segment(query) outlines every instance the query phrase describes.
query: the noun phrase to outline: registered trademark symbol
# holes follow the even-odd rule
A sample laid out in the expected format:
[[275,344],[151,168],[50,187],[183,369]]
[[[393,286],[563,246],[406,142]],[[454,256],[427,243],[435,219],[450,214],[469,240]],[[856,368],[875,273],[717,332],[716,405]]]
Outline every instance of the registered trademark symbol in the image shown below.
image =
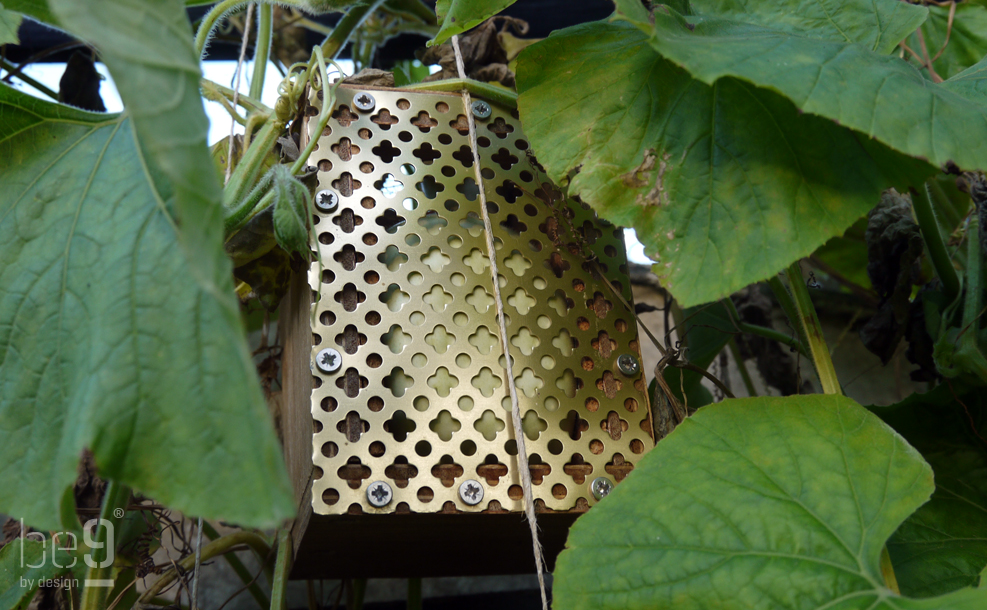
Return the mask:
[[113,512],[114,513],[114,517],[118,519],[122,518],[124,515],[124,509],[120,508],[115,508]]

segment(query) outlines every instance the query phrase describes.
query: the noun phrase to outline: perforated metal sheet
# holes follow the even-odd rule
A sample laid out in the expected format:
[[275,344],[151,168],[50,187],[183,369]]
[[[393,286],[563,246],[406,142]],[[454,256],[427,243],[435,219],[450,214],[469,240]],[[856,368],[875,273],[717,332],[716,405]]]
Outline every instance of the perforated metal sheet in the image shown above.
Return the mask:
[[[332,189],[342,197],[337,211],[315,216],[315,243],[322,260],[312,264],[309,276],[314,298],[313,357],[324,347],[337,348],[343,357],[340,371],[327,376],[313,366],[314,465],[313,510],[320,514],[340,514],[359,507],[366,512],[523,510],[508,392],[465,110],[460,95],[372,89],[376,104],[372,112],[359,112],[352,99],[363,90],[340,87],[333,116],[309,162],[319,168],[319,189]],[[531,156],[514,110],[494,106],[491,118],[477,121],[479,153],[496,245],[504,304],[536,501],[551,510],[583,509],[596,502],[588,486],[599,475],[619,482],[653,443],[648,402],[643,374],[623,375],[615,364],[622,353],[641,359],[634,317],[595,274],[582,252],[595,252],[600,268],[629,303],[631,298],[622,233],[578,205],[567,205]],[[395,497],[386,507],[374,508],[367,500],[366,487],[377,479],[389,483]],[[473,478],[484,486],[483,502],[471,507],[459,499],[459,483]]]

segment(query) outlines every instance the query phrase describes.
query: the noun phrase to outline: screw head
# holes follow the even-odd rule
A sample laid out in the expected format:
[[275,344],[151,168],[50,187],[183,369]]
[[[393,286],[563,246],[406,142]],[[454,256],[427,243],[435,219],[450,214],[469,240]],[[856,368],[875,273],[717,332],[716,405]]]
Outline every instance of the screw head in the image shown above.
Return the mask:
[[315,204],[318,209],[323,212],[328,213],[334,212],[339,203],[339,196],[334,190],[325,189],[317,192],[315,196]]
[[382,481],[375,481],[369,485],[366,492],[368,500],[372,506],[379,508],[383,507],[390,503],[393,497],[393,493],[390,485]]
[[486,119],[490,117],[492,113],[492,107],[487,103],[481,100],[474,100],[471,105],[471,111],[475,118],[480,119]]
[[482,486],[478,481],[471,479],[462,482],[459,488],[459,494],[464,503],[471,506],[479,504],[482,500],[485,493]]
[[359,110],[365,112],[371,112],[375,107],[375,99],[371,94],[364,92],[360,92],[354,98],[354,106]]
[[635,356],[628,353],[620,355],[617,360],[617,365],[620,372],[627,376],[632,376],[637,375],[640,371],[640,364]]
[[593,495],[596,500],[601,500],[608,495],[613,490],[614,484],[606,477],[597,477],[590,483],[590,489]]
[[329,374],[334,373],[341,368],[341,354],[336,350],[329,347],[318,352],[315,359],[317,368],[324,373]]

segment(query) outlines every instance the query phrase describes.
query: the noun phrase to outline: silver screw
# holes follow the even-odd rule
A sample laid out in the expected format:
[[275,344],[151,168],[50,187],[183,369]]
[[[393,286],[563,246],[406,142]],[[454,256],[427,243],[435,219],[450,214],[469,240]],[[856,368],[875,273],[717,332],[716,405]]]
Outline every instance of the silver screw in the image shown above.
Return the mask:
[[328,374],[334,373],[341,368],[341,354],[336,350],[331,348],[327,348],[320,351],[316,356],[316,365],[321,372]]
[[482,501],[484,494],[483,488],[478,481],[471,479],[462,482],[459,488],[459,494],[463,502],[471,506],[477,505]]
[[617,360],[617,365],[620,372],[627,376],[632,376],[637,375],[640,371],[640,365],[637,359],[634,355],[627,353],[620,355]]
[[368,486],[367,491],[367,498],[371,505],[378,508],[384,507],[391,502],[393,495],[390,485],[382,481],[375,481]]
[[608,495],[613,489],[614,485],[607,477],[598,477],[592,481],[590,485],[591,492],[596,500],[601,500]]
[[375,99],[370,93],[362,92],[357,94],[354,100],[354,106],[359,110],[365,112],[371,112],[375,107]]
[[490,117],[492,112],[491,106],[487,103],[481,100],[472,101],[471,108],[472,112],[475,118],[480,119],[486,119]]
[[315,204],[318,209],[323,212],[328,213],[334,212],[339,203],[339,195],[334,191],[326,189],[318,192],[315,197]]

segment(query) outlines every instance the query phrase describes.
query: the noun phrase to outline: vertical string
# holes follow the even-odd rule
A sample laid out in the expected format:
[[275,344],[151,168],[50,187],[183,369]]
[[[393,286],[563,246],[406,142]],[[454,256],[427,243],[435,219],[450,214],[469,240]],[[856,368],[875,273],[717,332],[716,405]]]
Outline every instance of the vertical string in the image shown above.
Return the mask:
[[[533,551],[540,590],[543,610],[548,610],[547,594],[544,579],[544,558],[538,535],[531,479],[515,379],[513,373],[513,362],[509,353],[507,329],[499,283],[499,275],[496,251],[491,223],[487,209],[485,191],[479,158],[475,123],[471,108],[472,102],[470,94],[467,90],[463,90],[462,95],[468,122],[470,143],[473,155],[475,179],[479,189],[480,208],[485,231],[487,249],[490,265],[502,349],[506,362],[506,373],[512,408],[512,419],[518,450],[518,469],[523,490],[525,513],[531,533]],[[465,70],[457,36],[453,36],[452,40],[459,77],[465,79]]]
[[[252,2],[248,7],[245,23],[241,48],[235,75],[235,83],[233,89],[232,108],[235,114],[238,101],[240,82],[241,75],[247,48],[254,5]],[[232,160],[234,148],[234,143],[236,120],[231,118],[231,129],[229,141],[226,172],[224,184],[228,182],[231,176],[233,164]],[[246,137],[244,141],[246,144]]]

